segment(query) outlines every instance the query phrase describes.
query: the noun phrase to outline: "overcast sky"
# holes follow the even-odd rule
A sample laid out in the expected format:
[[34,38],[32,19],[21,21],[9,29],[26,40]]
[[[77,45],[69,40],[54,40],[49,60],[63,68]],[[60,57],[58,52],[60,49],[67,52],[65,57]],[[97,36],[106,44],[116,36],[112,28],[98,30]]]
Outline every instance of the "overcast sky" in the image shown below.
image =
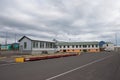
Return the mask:
[[20,39],[23,35],[30,36],[34,37],[34,39],[38,38],[42,39],[51,40],[54,38],[61,41],[106,41],[110,41],[115,43],[115,34],[117,34],[118,44],[120,39],[119,37],[120,33],[120,0],[0,0],[0,43],[5,43],[5,38],[7,33],[7,37],[8,43],[15,42],[15,33],[16,35],[16,40]]

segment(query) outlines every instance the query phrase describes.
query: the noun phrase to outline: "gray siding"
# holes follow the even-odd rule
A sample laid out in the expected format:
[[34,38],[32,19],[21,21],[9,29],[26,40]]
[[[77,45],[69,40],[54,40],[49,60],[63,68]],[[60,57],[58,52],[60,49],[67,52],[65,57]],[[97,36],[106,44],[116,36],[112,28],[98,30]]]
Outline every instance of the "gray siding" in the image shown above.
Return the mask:
[[[26,38],[24,38],[24,39],[20,41],[20,50],[23,51],[31,51],[32,49],[31,44],[31,40],[30,40]],[[26,48],[24,48],[24,45],[25,41],[27,45],[26,44]]]

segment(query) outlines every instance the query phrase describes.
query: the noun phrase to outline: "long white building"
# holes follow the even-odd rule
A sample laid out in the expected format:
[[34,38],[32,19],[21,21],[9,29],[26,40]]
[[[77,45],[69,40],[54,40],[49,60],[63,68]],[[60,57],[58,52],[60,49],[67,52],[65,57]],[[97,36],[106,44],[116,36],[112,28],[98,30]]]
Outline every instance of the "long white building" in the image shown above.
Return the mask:
[[59,42],[57,46],[57,50],[61,52],[79,52],[77,53],[82,52],[100,52],[99,42]]
[[19,48],[21,53],[35,54],[38,53],[53,53],[57,51],[60,52],[69,52],[67,53],[73,52],[77,53],[82,52],[98,52],[106,50],[106,51],[110,51],[114,50],[114,44],[109,42],[102,42],[104,41],[100,42],[59,42],[51,41],[39,40],[35,40],[31,38],[24,36],[19,40],[19,44],[20,48]]

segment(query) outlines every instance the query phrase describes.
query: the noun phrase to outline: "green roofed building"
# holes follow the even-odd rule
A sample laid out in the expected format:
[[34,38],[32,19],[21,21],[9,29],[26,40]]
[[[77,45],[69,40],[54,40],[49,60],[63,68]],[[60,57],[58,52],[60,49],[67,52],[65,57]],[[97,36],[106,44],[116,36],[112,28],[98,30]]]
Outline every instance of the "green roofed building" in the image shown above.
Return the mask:
[[59,42],[58,41],[57,46],[58,51],[63,52],[100,52],[99,43],[100,42]]
[[11,50],[11,44],[6,44],[8,45],[1,45],[1,50]]
[[11,44],[5,44],[7,45],[3,44],[5,45],[1,44],[0,46],[0,50],[4,51],[9,50],[7,51],[12,50],[19,50],[19,43],[15,43]]

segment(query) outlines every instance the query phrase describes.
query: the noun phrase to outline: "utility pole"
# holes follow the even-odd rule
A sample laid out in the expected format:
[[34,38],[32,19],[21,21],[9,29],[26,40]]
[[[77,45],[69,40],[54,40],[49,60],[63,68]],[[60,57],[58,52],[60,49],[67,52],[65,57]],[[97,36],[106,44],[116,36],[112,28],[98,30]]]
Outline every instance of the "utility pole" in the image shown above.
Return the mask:
[[7,44],[7,33],[6,31],[5,43],[6,46]]
[[117,47],[117,33],[115,33],[115,41]]
[[7,33],[6,31],[5,42],[5,47],[7,51]]
[[15,44],[16,42],[16,32],[15,34]]

